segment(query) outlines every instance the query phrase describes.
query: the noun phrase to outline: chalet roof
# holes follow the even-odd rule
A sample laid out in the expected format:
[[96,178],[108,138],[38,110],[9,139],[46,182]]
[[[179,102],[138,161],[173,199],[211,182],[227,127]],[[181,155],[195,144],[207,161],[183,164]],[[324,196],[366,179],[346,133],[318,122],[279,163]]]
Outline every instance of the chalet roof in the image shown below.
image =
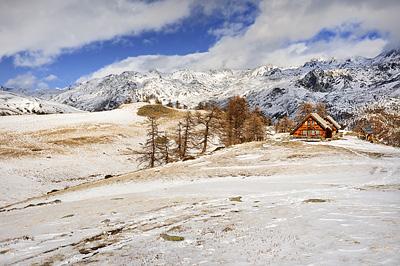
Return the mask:
[[292,130],[290,134],[292,135],[297,129],[301,127],[301,126],[305,121],[311,117],[325,130],[329,130],[332,131],[332,129],[324,119],[320,117],[317,113],[311,113],[305,117],[302,121],[298,123],[294,129]]
[[362,131],[367,134],[371,134],[376,133],[369,127],[362,127]]
[[341,130],[341,126],[330,116],[328,114],[325,118],[336,128],[339,130],[340,128]]

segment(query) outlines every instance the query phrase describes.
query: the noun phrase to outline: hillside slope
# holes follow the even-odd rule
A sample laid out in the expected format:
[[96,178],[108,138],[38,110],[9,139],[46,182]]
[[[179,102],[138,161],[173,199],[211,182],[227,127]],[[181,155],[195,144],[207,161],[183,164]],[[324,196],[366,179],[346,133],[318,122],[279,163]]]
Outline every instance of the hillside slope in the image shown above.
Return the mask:
[[[70,186],[106,178],[105,176],[127,173],[138,169],[137,153],[141,148],[140,143],[145,141],[146,134],[145,117],[137,115],[138,109],[147,103],[138,103],[125,105],[121,108],[105,112],[59,114],[34,116],[30,115],[6,116],[0,116],[0,188],[0,206],[44,194],[55,189],[58,190]],[[160,119],[160,129],[171,131],[170,127],[175,127],[174,121],[180,117],[168,117],[168,119]]]
[[329,142],[309,143],[271,139],[265,143],[251,143],[235,146],[192,161],[174,163],[164,166],[76,187],[0,209],[0,262],[5,265],[58,264],[112,265],[116,264],[175,265],[209,264],[273,265],[315,264],[342,265],[381,264],[395,265],[400,259],[399,251],[400,235],[399,216],[400,150],[365,142],[345,135],[345,139]]

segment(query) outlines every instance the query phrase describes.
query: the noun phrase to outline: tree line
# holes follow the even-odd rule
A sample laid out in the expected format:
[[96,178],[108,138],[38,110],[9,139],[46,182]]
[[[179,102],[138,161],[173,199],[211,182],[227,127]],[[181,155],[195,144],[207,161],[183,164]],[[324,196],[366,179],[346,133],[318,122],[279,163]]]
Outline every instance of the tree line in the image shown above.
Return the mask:
[[146,141],[142,144],[142,148],[139,158],[139,162],[146,167],[153,167],[178,160],[190,159],[193,153],[205,153],[211,144],[221,143],[225,146],[229,146],[250,141],[257,141],[264,140],[266,127],[267,125],[271,125],[271,119],[267,118],[256,106],[252,111],[248,102],[245,98],[238,96],[234,96],[229,98],[227,106],[224,110],[215,103],[202,104],[200,110],[192,111],[186,111],[185,116],[177,123],[174,132],[163,132],[159,130],[159,123],[158,118],[151,116],[147,118],[146,127]]
[[[181,109],[188,109],[187,105],[183,104],[181,104],[177,99],[174,104],[170,99],[169,102],[165,105],[172,108]],[[157,105],[161,105],[163,104],[161,100],[159,100],[156,96],[152,95],[150,96],[146,96],[141,100],[144,102],[151,103],[152,99]],[[124,100],[124,104],[128,104],[132,103],[133,99],[132,98],[128,98]],[[137,102],[139,102],[142,101],[138,98],[134,100]]]

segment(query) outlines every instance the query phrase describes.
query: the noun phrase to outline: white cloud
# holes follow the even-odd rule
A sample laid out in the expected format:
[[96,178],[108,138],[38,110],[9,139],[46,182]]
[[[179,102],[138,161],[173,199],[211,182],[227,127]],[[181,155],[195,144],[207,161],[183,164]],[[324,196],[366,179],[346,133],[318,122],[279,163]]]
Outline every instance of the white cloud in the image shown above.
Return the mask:
[[[183,56],[172,56],[154,55],[131,57],[116,63],[106,66],[90,75],[80,78],[79,81],[114,73],[118,74],[126,70],[143,71],[153,68],[166,72],[181,68],[203,69],[232,68],[242,69],[255,67],[270,63],[280,66],[297,65],[315,57],[344,57],[357,55],[371,57],[377,55],[386,47],[400,47],[400,28],[397,23],[400,12],[400,1],[394,0],[383,1],[365,0],[323,1],[315,0],[294,1],[286,0],[275,1],[264,0],[259,2],[259,14],[252,25],[247,28],[241,29],[242,24],[228,23],[219,29],[213,29],[208,32],[216,35],[219,39],[207,52],[199,54],[191,54]],[[333,37],[329,41],[321,40],[312,41],[315,36],[324,29],[329,29],[337,33],[350,32],[347,37],[339,36]],[[211,12],[216,5],[215,1],[203,1],[206,12]],[[380,36],[374,39],[362,38],[362,36],[375,31]],[[239,2],[233,1],[232,3],[242,6]]]
[[242,33],[245,29],[244,30],[244,25],[241,23],[225,23],[222,28],[208,30],[210,31],[207,33],[214,35],[218,38],[221,38],[227,36],[232,36],[230,37],[236,36]]
[[395,29],[391,23],[393,18],[397,18],[400,11],[400,2],[392,2],[393,5],[383,7],[385,12],[381,11],[377,16],[375,1],[328,1],[269,1],[265,0],[260,5],[261,12],[254,23],[249,27],[244,35],[232,36],[225,36],[208,51],[216,62],[224,62],[221,66],[242,67],[253,67],[268,63],[284,66],[292,63],[288,59],[283,62],[279,60],[271,61],[271,54],[286,51],[287,47],[310,40],[322,30],[340,27],[345,24],[351,25],[356,24],[360,25],[357,31],[361,35],[371,31],[378,31],[384,36],[389,32],[389,39],[385,40],[381,39],[368,43],[372,46],[363,46],[363,50],[356,50],[360,43],[366,43],[366,40],[349,40],[326,42],[320,42],[318,45],[311,43],[301,52],[291,53],[293,61],[298,61],[297,57],[322,51],[327,56],[338,56],[337,52],[341,51],[340,56],[352,56],[356,55],[369,56],[381,51],[383,44],[397,39],[400,29]]
[[55,55],[45,54],[43,52],[39,51],[30,51],[19,54],[14,55],[14,66],[33,67],[38,66],[49,63],[53,62],[56,56]]
[[8,87],[13,87],[28,88],[32,89],[37,88],[45,89],[49,88],[49,85],[44,81],[49,81],[58,80],[57,76],[56,76],[52,74],[42,79],[39,79],[29,71],[29,72],[17,76],[8,80],[4,85]]
[[38,84],[37,82],[37,87],[41,89],[45,89],[49,88],[48,84],[44,82],[39,82]]
[[18,75],[14,78],[8,80],[4,85],[8,87],[14,87],[27,88],[31,88],[35,86],[37,80],[35,76],[30,72],[27,72],[27,73],[19,75]]
[[328,44],[324,42],[319,42],[308,46],[304,43],[299,43],[293,44],[285,48],[277,50],[268,54],[268,58],[267,60],[273,64],[283,66],[296,66],[304,64],[307,61],[313,58],[324,58],[326,59],[334,57],[339,58],[344,58],[350,55],[361,55],[367,57],[373,57],[380,53],[387,43],[387,42],[381,39],[372,40],[366,39],[362,41],[354,43],[351,43],[338,39],[333,41]]
[[80,77],[76,82],[79,83],[95,78],[100,78],[112,74],[120,74],[125,71],[132,71],[145,72],[151,69],[156,69],[162,72],[169,72],[183,68],[187,68],[196,69],[196,64],[206,55],[201,53],[194,54],[190,54],[185,56],[173,55],[175,56],[153,55],[148,55],[136,57],[130,57],[124,60],[108,65],[89,75]]
[[136,35],[147,30],[162,30],[166,25],[174,23],[184,18],[190,14],[190,7],[194,0],[170,0],[153,2],[121,0],[117,1],[101,0],[88,0],[84,1],[78,0],[61,1],[45,0],[18,0],[14,1],[0,1],[0,59],[4,56],[15,56],[14,64],[18,66],[37,66],[52,62],[58,55],[66,50],[78,48],[95,41],[109,40],[115,37],[123,35]]
[[58,79],[58,77],[56,75],[52,74],[50,75],[49,76],[44,78],[44,80],[49,81],[59,80]]

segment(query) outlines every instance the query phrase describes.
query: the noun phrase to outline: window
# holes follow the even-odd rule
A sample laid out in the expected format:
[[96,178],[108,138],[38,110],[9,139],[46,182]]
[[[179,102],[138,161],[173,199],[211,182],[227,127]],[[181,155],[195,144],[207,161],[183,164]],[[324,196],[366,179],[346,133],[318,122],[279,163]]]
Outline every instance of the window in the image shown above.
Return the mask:
[[305,130],[303,130],[303,135],[307,135],[307,131]]
[[311,125],[311,121],[308,121],[308,125]]
[[312,125],[316,124],[315,123],[315,121],[312,121]]
[[316,132],[316,135],[319,135],[320,134],[318,129]]
[[315,135],[315,131],[313,129],[312,131],[312,135]]

